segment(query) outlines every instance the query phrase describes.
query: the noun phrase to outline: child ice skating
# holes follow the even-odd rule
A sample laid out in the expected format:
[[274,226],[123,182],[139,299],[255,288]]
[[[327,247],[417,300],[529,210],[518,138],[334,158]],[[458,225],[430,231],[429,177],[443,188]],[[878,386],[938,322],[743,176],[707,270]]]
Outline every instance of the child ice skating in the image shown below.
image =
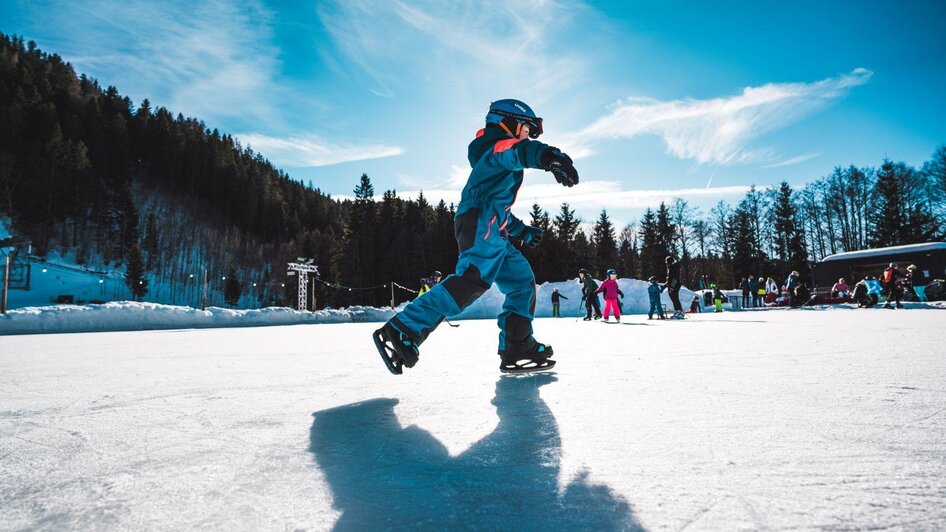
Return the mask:
[[595,294],[604,292],[605,303],[604,316],[604,322],[608,322],[610,314],[613,310],[616,322],[620,323],[620,309],[618,303],[618,297],[624,298],[623,292],[619,289],[617,281],[617,272],[613,269],[607,271],[608,277],[595,292]]
[[582,284],[582,293],[586,308],[586,314],[584,321],[596,320],[601,318],[602,316],[597,294],[598,285],[584,267],[579,270],[579,283]]
[[652,276],[647,280],[651,283],[648,287],[648,291],[650,306],[647,319],[652,320],[655,313],[661,320],[665,319],[663,308],[660,299],[660,295],[666,286],[659,284],[654,276]]
[[504,372],[524,372],[549,369],[554,366],[552,346],[539,343],[533,336],[532,324],[535,306],[535,279],[529,263],[511,242],[518,241],[523,245],[536,246],[542,239],[542,230],[528,226],[510,212],[522,182],[524,168],[543,169],[553,174],[557,182],[568,188],[578,184],[579,176],[569,157],[558,149],[534,140],[543,133],[543,124],[530,107],[519,100],[505,99],[493,102],[488,109],[485,127],[478,132],[468,148],[468,157],[472,170],[461,196],[454,223],[459,252],[456,271],[409,304],[372,335],[387,368],[394,374],[402,374],[404,366],[411,368],[418,362],[420,346],[434,329],[448,316],[456,315],[478,298],[494,283],[505,296],[502,312],[498,315],[500,368]]

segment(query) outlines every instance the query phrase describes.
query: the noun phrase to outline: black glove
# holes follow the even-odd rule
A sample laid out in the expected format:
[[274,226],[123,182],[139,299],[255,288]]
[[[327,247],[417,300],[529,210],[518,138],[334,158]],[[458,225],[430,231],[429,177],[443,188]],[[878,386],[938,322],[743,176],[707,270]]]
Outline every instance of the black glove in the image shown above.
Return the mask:
[[564,186],[571,187],[579,182],[578,172],[574,167],[570,157],[562,152],[557,148],[549,146],[540,156],[540,164],[543,169],[552,173],[557,181]]
[[533,248],[539,245],[543,237],[544,233],[542,229],[530,226],[525,226],[521,234],[515,237],[521,240],[522,244]]

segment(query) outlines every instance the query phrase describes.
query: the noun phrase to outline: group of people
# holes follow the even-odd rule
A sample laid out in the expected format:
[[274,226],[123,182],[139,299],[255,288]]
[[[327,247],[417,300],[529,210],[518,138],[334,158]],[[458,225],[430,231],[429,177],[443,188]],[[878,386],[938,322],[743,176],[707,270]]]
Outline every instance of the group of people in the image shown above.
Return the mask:
[[[607,274],[607,279],[599,286],[591,276],[586,268],[580,268],[578,281],[582,286],[582,300],[586,307],[585,321],[603,319],[607,322],[613,312],[616,322],[620,322],[621,308],[621,299],[624,295],[618,286],[618,272],[614,269],[608,269]],[[667,256],[665,260],[666,268],[666,276],[664,284],[659,284],[654,276],[650,277],[648,291],[650,303],[649,319],[653,319],[655,314],[661,319],[665,319],[663,306],[660,302],[660,294],[666,289],[674,308],[674,314],[669,318],[674,319],[684,319],[684,314],[679,297],[679,292],[682,285],[680,278],[680,263],[672,256]],[[559,316],[557,309],[559,298],[563,298],[555,288],[552,295],[553,307],[553,316]],[[597,297],[599,293],[604,293],[605,307],[603,314]]]
[[[763,307],[767,298],[773,300],[779,296],[780,292],[779,286],[773,278],[769,277],[764,280],[762,276],[757,277],[751,276],[742,278],[738,287],[742,292],[742,306],[746,308]],[[793,272],[796,276],[798,272]]]
[[906,268],[906,274],[902,274],[899,270],[896,263],[890,263],[881,276],[880,280],[872,276],[868,276],[855,284],[853,291],[849,294],[849,287],[844,278],[840,279],[832,288],[832,297],[847,299],[849,298],[863,308],[869,308],[879,303],[879,299],[882,294],[886,300],[884,307],[890,309],[895,308],[899,309],[903,307],[901,302],[905,294],[912,297],[916,296],[914,289],[919,270],[917,266],[912,264]]

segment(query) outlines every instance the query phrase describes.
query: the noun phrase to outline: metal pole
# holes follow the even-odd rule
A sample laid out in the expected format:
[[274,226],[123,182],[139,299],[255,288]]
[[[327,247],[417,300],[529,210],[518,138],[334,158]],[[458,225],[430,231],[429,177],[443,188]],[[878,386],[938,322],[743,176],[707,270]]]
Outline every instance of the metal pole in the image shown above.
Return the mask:
[[311,289],[312,296],[311,301],[312,305],[311,306],[311,311],[315,311],[316,310],[315,301],[315,281],[314,276],[311,280],[312,284]]
[[208,281],[207,274],[208,276],[206,266],[203,270],[203,283],[202,292],[201,309],[202,311],[206,310],[207,288],[207,283]]
[[394,297],[395,299],[394,292],[394,283],[393,280],[390,284],[391,292],[391,308],[394,309],[395,307],[395,302]]
[[9,279],[10,259],[9,255],[5,255],[5,263],[3,279],[2,290],[2,295],[0,295],[0,314],[5,314],[7,307],[7,300]]

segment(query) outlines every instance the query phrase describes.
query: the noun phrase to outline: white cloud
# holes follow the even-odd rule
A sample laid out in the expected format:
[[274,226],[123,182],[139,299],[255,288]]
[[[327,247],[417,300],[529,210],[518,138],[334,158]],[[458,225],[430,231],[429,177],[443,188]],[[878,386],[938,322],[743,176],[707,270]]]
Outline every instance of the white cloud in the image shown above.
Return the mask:
[[505,94],[532,94],[530,104],[541,104],[553,94],[565,91],[584,76],[586,60],[571,48],[552,51],[561,44],[563,28],[572,26],[577,12],[587,10],[583,5],[564,5],[538,0],[485,0],[481,2],[446,2],[435,0],[405,2],[394,0],[338,0],[318,3],[319,18],[340,51],[374,81],[369,91],[379,96],[394,97],[401,88],[415,90],[420,75],[428,85],[433,83],[455,87],[479,98],[502,88]]
[[37,3],[31,7],[46,28],[60,29],[50,35],[56,50],[83,72],[99,78],[105,84],[115,84],[123,94],[127,94],[139,101],[147,96],[154,104],[168,107],[173,112],[216,122],[226,119],[246,120],[258,124],[278,124],[280,116],[277,103],[280,99],[280,87],[274,80],[279,68],[271,27],[272,14],[259,2],[249,1],[238,4],[216,0],[201,2],[168,1],[164,2],[91,0],[80,2]]
[[812,159],[818,157],[823,154],[820,152],[812,152],[799,155],[798,156],[783,160],[764,166],[764,168],[776,168],[785,167],[801,163]]
[[[649,98],[630,98],[615,104],[611,112],[570,137],[571,145],[578,146],[576,153],[587,152],[595,139],[610,138],[629,138],[650,133],[663,139],[670,154],[681,159],[690,159],[702,163],[725,165],[750,162],[770,162],[774,157],[772,149],[753,147],[752,143],[764,135],[793,123],[843,97],[850,89],[867,83],[873,72],[858,68],[847,74],[810,83],[771,83],[756,87],[745,87],[739,95],[705,100],[687,99],[665,101]],[[802,161],[785,162],[784,166]]]
[[324,166],[346,162],[380,158],[400,155],[404,152],[401,147],[376,144],[357,145],[353,144],[329,143],[314,135],[280,138],[257,134],[243,134],[237,136],[241,143],[248,145],[278,166],[303,167]]

